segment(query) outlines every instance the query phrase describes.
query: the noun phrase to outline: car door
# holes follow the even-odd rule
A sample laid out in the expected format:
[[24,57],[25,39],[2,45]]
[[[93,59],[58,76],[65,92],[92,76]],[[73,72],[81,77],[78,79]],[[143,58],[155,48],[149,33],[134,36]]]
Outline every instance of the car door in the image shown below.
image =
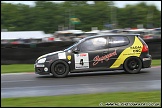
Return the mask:
[[96,38],[91,38],[87,40],[86,40],[77,46],[77,49],[79,49],[79,52],[76,54],[74,54],[75,64],[75,68],[76,70],[80,69],[84,69],[88,70],[100,68],[105,68],[107,65],[105,61],[106,61],[106,57],[105,56],[108,52],[108,50],[106,46],[107,46],[107,38],[105,37],[94,37]]
[[[109,36],[108,41],[108,55],[107,55],[109,58],[109,62],[108,60],[107,67],[110,68],[117,68],[121,66],[119,65],[121,65],[123,61],[121,60],[125,57],[121,57],[120,54],[129,46],[126,45],[129,45],[129,38],[128,40],[127,36],[122,36],[118,35],[120,36],[116,35],[118,36]],[[120,59],[119,57],[120,56]]]

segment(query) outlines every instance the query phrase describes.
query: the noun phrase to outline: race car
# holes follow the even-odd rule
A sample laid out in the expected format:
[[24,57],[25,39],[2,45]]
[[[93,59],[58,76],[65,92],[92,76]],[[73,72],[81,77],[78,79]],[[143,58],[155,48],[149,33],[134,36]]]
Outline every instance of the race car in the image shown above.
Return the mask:
[[149,50],[148,46],[140,36],[140,34],[103,34],[101,35],[89,36],[80,40],[74,44],[67,48],[61,51],[58,51],[46,54],[41,56],[36,60],[34,65],[35,69],[35,73],[41,75],[49,74],[53,74],[54,77],[64,77],[68,76],[69,73],[78,72],[90,72],[106,70],[121,70],[121,69],[128,73],[133,73],[131,74],[138,73],[143,68],[150,68],[151,66],[152,58],[150,54],[149,55]]

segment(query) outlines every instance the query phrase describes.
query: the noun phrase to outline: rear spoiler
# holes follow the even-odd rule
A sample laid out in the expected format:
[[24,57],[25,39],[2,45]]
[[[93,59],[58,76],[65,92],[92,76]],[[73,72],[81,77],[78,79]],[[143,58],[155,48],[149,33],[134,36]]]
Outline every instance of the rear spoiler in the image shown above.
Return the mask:
[[141,35],[139,34],[135,34],[137,37]]

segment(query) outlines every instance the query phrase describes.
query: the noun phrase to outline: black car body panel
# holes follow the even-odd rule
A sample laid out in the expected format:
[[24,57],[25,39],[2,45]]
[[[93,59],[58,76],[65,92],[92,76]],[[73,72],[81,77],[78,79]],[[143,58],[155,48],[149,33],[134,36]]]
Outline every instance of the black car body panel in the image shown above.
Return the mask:
[[[126,59],[130,57],[139,57],[142,62],[142,68],[148,68],[152,65],[151,64],[152,59],[150,54],[149,56],[149,51],[145,52],[143,50],[144,45],[148,47],[146,43],[139,37],[139,34],[114,34],[110,35],[100,35],[87,37],[81,40],[70,47],[62,51],[59,51],[47,54],[40,57],[36,60],[35,65],[35,73],[38,74],[47,74],[51,73],[51,65],[58,60],[61,60],[66,62],[69,66],[69,71],[72,72],[78,72],[102,70],[110,70],[123,69],[123,65]],[[43,62],[37,62],[40,60],[44,58],[46,58],[47,59]]]

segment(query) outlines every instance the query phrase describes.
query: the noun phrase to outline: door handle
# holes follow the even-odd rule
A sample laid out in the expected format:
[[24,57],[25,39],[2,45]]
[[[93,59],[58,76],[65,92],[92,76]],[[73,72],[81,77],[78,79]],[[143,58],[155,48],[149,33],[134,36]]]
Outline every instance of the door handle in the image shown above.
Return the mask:
[[109,52],[107,51],[103,51],[103,54],[107,54]]

